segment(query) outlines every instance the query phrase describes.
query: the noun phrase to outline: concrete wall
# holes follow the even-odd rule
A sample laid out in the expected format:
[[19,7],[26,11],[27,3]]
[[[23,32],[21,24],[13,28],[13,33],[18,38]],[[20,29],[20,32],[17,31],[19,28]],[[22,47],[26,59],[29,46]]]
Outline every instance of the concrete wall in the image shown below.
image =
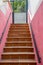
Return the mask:
[[43,65],[43,2],[42,2],[35,15],[32,21],[31,22],[33,30],[35,37],[35,38],[37,45],[40,57],[41,57],[41,64],[39,65]]
[[[4,5],[0,5],[1,9],[0,7],[0,38],[1,40],[1,36],[2,34],[6,24],[10,13],[12,13],[12,11],[10,7],[10,4],[8,2],[5,9],[5,6]],[[7,27],[2,40],[0,44],[0,58],[1,60],[1,55],[3,51],[3,47],[4,48],[7,36],[10,25],[11,22],[12,24],[12,14],[11,14]],[[7,7],[8,4],[8,9]],[[5,3],[4,2],[4,4],[5,4]],[[3,10],[4,10],[4,11],[3,12]],[[6,10],[6,13],[5,11]]]

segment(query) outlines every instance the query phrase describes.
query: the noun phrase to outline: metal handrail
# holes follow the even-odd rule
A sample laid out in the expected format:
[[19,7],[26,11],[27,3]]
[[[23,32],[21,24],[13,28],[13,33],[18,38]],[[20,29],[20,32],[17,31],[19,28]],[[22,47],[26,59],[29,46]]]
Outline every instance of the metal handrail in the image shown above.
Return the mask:
[[39,54],[39,53],[36,42],[34,33],[32,27],[31,23],[30,22],[30,26],[32,34],[34,44],[37,56],[38,62],[39,63],[41,63],[41,58]]
[[11,14],[12,13],[10,13],[6,24],[3,31],[0,39],[0,44],[2,40],[7,27]]

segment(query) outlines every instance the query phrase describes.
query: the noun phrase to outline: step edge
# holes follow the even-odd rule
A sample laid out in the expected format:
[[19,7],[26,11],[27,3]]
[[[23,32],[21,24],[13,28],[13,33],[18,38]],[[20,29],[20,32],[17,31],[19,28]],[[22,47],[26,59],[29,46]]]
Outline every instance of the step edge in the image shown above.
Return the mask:
[[10,54],[31,54],[31,55],[36,53],[32,52],[3,52],[2,55],[7,54],[5,55]]
[[6,48],[32,48],[33,49],[35,47],[25,46],[11,46],[9,47],[3,47]]
[[12,62],[10,63],[14,62],[12,63],[19,62],[23,62],[21,63],[25,62],[26,64],[26,62],[31,63],[29,62],[34,63],[38,62],[37,61],[32,59],[33,60],[28,59],[30,60],[22,60],[24,59],[20,60],[21,59],[17,60],[19,59],[15,60],[0,60],[0,63],[4,62],[5,63],[9,62],[7,63]]

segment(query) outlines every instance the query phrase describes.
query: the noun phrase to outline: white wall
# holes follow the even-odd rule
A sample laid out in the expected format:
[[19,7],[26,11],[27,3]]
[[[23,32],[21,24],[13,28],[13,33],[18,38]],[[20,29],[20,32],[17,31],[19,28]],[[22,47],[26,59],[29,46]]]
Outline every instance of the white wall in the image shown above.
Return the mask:
[[5,16],[8,8],[8,3],[7,2],[3,2],[3,0],[0,0],[0,9],[4,14]]
[[[29,4],[29,8],[28,9],[31,13],[31,19],[32,19],[36,12],[42,1],[43,0],[28,0]],[[29,1],[30,1],[30,2],[29,3]]]

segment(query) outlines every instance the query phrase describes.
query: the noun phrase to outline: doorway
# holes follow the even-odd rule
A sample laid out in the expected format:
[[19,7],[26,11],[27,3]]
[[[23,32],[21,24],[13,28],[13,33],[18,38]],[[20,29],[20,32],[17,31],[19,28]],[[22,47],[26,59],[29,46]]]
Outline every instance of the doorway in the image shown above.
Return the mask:
[[18,24],[28,23],[27,22],[27,11],[28,5],[27,7],[28,3],[27,1],[29,0],[12,0],[10,1],[13,9],[13,23]]

